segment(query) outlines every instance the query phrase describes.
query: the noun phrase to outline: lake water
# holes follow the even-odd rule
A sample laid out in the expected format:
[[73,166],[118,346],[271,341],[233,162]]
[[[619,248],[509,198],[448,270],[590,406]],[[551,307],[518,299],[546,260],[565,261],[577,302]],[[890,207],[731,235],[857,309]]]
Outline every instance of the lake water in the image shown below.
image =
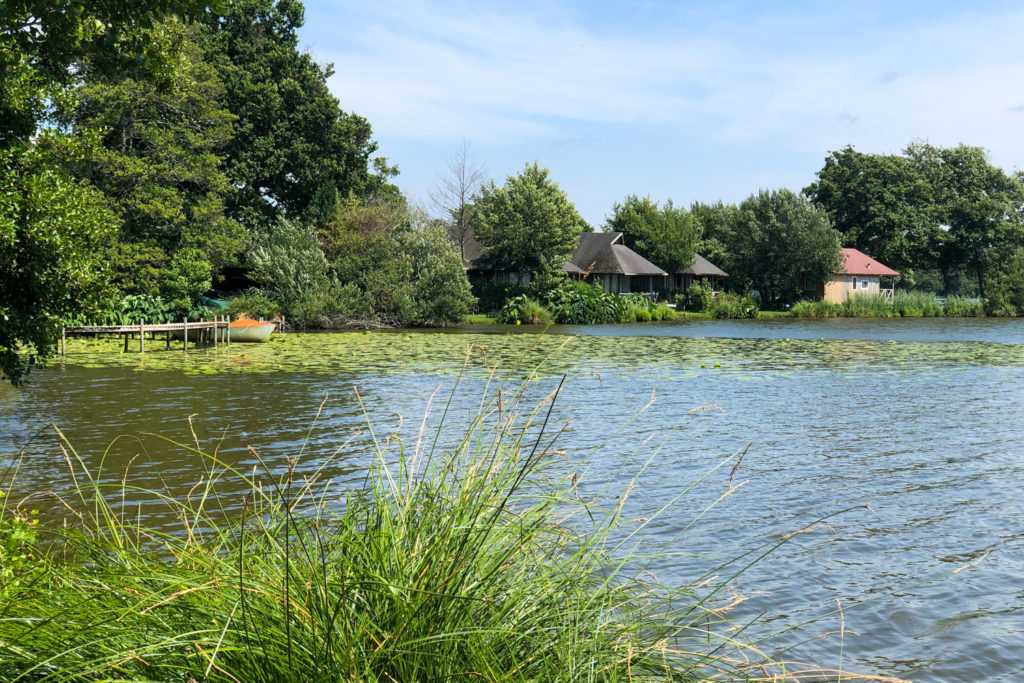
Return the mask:
[[[270,343],[192,352],[120,353],[118,341],[72,343],[67,361],[32,374],[25,388],[0,387],[0,454],[24,453],[15,485],[17,494],[67,489],[66,464],[49,424],[58,425],[86,462],[117,482],[130,462],[130,483],[142,488],[185,490],[203,474],[200,462],[159,436],[188,444],[193,438],[247,468],[255,463],[246,446],[253,446],[278,469],[307,442],[302,466],[310,468],[336,452],[330,474],[344,484],[358,485],[371,461],[363,404],[378,436],[396,432],[414,441],[431,395],[438,390],[429,424],[434,425],[470,354],[447,419],[453,433],[477,407],[492,371],[516,385],[528,376],[527,400],[539,399],[567,375],[551,424],[568,425],[560,441],[568,471],[598,448],[580,483],[583,493],[622,491],[646,458],[657,453],[628,497],[626,519],[647,517],[730,454],[748,448],[733,480],[741,486],[704,514],[729,488],[731,465],[718,470],[642,531],[643,543],[694,554],[654,567],[662,582],[684,582],[720,563],[848,508],[786,544],[728,584],[748,598],[731,613],[738,622],[754,621],[745,634],[757,639],[811,620],[803,629],[776,635],[763,643],[770,653],[797,644],[785,657],[917,681],[1024,680],[1024,320],[898,320],[702,321],[622,326],[538,329],[479,326],[442,331],[278,335]],[[160,509],[143,504],[141,510],[160,525]],[[126,504],[135,505],[146,496],[129,493]]]

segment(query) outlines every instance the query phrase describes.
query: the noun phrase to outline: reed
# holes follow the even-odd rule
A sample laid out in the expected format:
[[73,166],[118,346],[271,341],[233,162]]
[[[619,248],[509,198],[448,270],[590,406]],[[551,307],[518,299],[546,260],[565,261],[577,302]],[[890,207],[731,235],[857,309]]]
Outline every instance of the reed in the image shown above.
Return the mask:
[[[208,474],[184,497],[149,490],[181,521],[177,533],[148,528],[131,519],[120,502],[129,484],[104,485],[59,432],[73,488],[58,501],[74,516],[74,524],[40,529],[34,560],[0,586],[0,679],[7,681],[145,680],[150,681],[605,681],[746,679],[794,680],[753,646],[737,640],[743,628],[729,622],[722,585],[702,575],[687,587],[660,586],[645,570],[653,558],[630,551],[620,505],[608,510],[580,499],[575,475],[559,474],[549,420],[557,389],[533,409],[522,409],[519,397],[497,394],[482,401],[476,417],[459,428],[455,445],[442,448],[449,427],[443,424],[432,435],[425,420],[414,445],[372,434],[376,460],[362,489],[340,494],[323,478],[324,467],[306,471],[300,453],[285,461],[280,475],[253,450],[261,466],[245,473],[196,445],[178,444],[184,456],[202,458]],[[241,478],[249,491],[240,502],[217,495],[227,478]],[[741,558],[741,567],[786,541],[782,538]],[[739,465],[735,455],[716,466]],[[729,582],[742,571],[725,570]]]

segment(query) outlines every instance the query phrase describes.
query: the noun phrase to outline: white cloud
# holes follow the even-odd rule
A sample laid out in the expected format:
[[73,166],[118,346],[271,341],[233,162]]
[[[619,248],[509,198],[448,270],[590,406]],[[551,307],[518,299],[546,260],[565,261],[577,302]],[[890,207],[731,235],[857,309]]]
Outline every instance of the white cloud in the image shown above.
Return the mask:
[[795,147],[819,151],[847,143],[897,150],[913,137],[926,137],[943,145],[962,141],[1002,150],[1000,156],[1022,158],[1024,140],[1019,131],[1020,82],[1024,82],[1024,43],[1016,35],[1024,13],[1011,16],[978,12],[885,27],[844,36],[840,22],[812,16],[764,16],[707,26],[652,27],[642,35],[626,35],[611,24],[602,30],[584,26],[571,12],[501,4],[381,3],[340,17],[341,35],[338,48],[317,51],[339,68],[330,83],[345,105],[369,117],[380,135],[426,140],[455,140],[466,137],[487,143],[563,137],[579,124],[667,125],[728,144],[786,140]]

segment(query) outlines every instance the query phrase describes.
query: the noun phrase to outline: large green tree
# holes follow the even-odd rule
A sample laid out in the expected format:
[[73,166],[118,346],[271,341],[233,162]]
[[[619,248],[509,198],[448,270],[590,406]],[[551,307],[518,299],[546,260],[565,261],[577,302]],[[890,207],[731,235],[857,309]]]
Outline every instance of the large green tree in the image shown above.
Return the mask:
[[622,203],[616,202],[613,207],[613,215],[607,219],[605,230],[623,233],[628,246],[669,273],[679,272],[691,264],[696,253],[701,235],[701,226],[684,207],[675,207],[670,199],[661,207],[648,197],[628,195]]
[[152,57],[146,33],[170,13],[200,16],[212,3],[193,0],[145,0],[137,2],[114,0],[7,0],[0,4],[0,364],[6,379],[20,381],[30,363],[52,355],[62,320],[89,310],[102,288],[102,253],[117,219],[105,208],[103,195],[69,176],[59,163],[74,157],[63,134],[47,129],[52,108],[65,102],[78,75],[78,66],[87,60],[110,71],[125,67],[124,54],[131,52],[130,64],[143,65]]
[[942,259],[946,268],[961,265],[976,273],[979,293],[983,300],[986,296],[985,282],[987,272],[995,266],[999,253],[1024,245],[1024,225],[1021,214],[1024,203],[1024,184],[1019,176],[1010,176],[990,163],[984,149],[960,144],[952,148],[939,148],[926,143],[911,143],[904,153],[932,186],[942,223],[949,229],[943,243]]
[[730,278],[747,283],[759,292],[765,305],[775,306],[795,300],[801,293],[803,279],[824,280],[837,270],[841,253],[839,233],[832,228],[825,212],[811,203],[803,196],[783,189],[776,191],[761,191],[741,202],[732,217],[733,222],[726,236],[728,249],[732,255]]
[[53,354],[63,319],[70,315],[94,309],[103,290],[104,274],[99,254],[107,247],[116,223],[101,194],[82,185],[62,171],[48,156],[45,135],[38,145],[26,150],[0,148],[0,371],[10,381],[18,383],[33,364]]
[[[215,66],[226,89],[221,104],[237,117],[231,141],[224,152],[228,174],[238,189],[232,200],[232,215],[249,225],[272,218],[282,211],[292,219],[303,219],[315,196],[321,198],[397,194],[387,179],[398,171],[381,158],[372,158],[377,149],[369,123],[360,116],[344,112],[326,86],[332,67],[318,65],[308,53],[299,50],[297,32],[304,20],[304,8],[299,0],[229,0],[221,14],[209,18],[204,42],[208,60]],[[333,207],[317,206],[316,218],[329,216]]]
[[211,278],[242,249],[247,235],[240,224],[226,216],[225,205],[235,190],[225,174],[220,155],[229,143],[234,117],[219,104],[225,91],[215,70],[205,63],[202,51],[194,40],[199,27],[171,19],[151,29],[150,36],[162,59],[146,68],[109,74],[87,61],[80,69],[84,83],[77,91],[74,105],[63,112],[63,123],[80,135],[96,134],[101,143],[71,166],[78,175],[105,193],[122,218],[120,242],[108,259],[115,267],[115,279],[122,292],[157,294],[188,304],[211,287]]
[[553,278],[568,260],[578,244],[580,235],[587,228],[586,224],[566,195],[549,177],[549,171],[535,163],[526,165],[518,175],[508,176],[503,186],[497,186],[493,181],[483,189],[475,207],[477,215],[476,235],[486,253],[509,269],[524,272],[534,271],[540,280]]
[[842,234],[843,246],[856,248],[901,272],[905,282],[913,284],[913,271],[935,266],[938,255],[934,249],[943,239],[939,225],[939,214],[934,199],[932,186],[912,161],[903,156],[861,153],[849,146],[829,154],[822,169],[817,172],[817,180],[803,191],[813,202],[824,209],[836,230]]

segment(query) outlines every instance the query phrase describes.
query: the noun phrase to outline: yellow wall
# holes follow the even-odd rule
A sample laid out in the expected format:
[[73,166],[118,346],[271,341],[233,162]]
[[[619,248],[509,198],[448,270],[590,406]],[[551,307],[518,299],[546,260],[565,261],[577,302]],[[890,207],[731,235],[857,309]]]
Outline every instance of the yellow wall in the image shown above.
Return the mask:
[[[823,300],[832,303],[841,303],[854,293],[861,294],[878,294],[880,290],[880,280],[878,276],[847,276],[834,276],[832,280],[825,283],[825,290]],[[854,281],[856,281],[856,290],[854,290]],[[866,282],[868,287],[863,287]]]

